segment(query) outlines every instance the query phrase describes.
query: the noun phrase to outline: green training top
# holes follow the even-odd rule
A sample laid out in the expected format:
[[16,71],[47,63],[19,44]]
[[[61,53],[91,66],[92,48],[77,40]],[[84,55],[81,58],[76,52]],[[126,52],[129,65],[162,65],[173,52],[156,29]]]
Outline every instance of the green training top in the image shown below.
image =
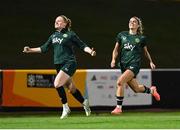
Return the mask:
[[141,59],[141,54],[144,46],[146,46],[146,37],[142,35],[137,35],[139,34],[135,35],[129,34],[129,32],[128,31],[124,31],[120,33],[117,36],[116,40],[120,45],[120,63],[124,64],[137,63],[140,65]]
[[63,30],[61,31],[55,31],[49,38],[46,43],[41,46],[41,52],[44,53],[48,51],[51,46],[53,47],[54,53],[54,64],[62,64],[70,60],[76,62],[76,59],[74,53],[73,47],[76,46],[82,50],[87,46],[84,42],[79,39],[79,38],[75,33],[75,32],[67,30]]

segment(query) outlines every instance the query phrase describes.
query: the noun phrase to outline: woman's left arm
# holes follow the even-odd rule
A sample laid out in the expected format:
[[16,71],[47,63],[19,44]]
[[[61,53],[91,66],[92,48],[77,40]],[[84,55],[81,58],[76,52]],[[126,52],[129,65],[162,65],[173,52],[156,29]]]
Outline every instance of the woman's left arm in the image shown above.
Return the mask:
[[150,62],[150,65],[151,69],[155,69],[156,67],[152,60],[152,59],[149,52],[148,51],[147,46],[144,46],[144,49],[143,47],[145,55]]
[[96,56],[96,50],[95,52],[94,48],[91,48],[86,45],[86,43],[85,43],[81,40],[80,39],[73,31],[73,40],[72,38],[73,41],[76,45],[78,47],[85,52],[90,54],[92,56]]
[[86,46],[84,49],[85,52],[90,54],[92,56],[96,56],[96,52],[93,47],[91,50],[91,48]]

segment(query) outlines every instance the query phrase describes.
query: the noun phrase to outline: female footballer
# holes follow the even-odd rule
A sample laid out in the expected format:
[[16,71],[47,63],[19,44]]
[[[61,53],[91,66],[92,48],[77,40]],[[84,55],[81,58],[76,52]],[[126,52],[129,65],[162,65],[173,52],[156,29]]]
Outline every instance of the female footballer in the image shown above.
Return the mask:
[[160,95],[159,95],[155,86],[153,86],[149,88],[143,85],[139,85],[136,79],[136,75],[139,73],[141,61],[141,54],[144,50],[144,53],[148,60],[149,60],[151,69],[155,69],[155,65],[152,60],[149,52],[148,51],[146,44],[146,38],[143,34],[142,22],[140,18],[139,18],[135,16],[131,18],[130,17],[129,26],[129,31],[125,31],[121,32],[117,35],[115,46],[113,50],[112,55],[111,68],[115,67],[116,61],[116,57],[117,59],[119,52],[120,54],[119,58],[122,75],[118,78],[117,82],[117,86],[116,95],[117,105],[113,111],[112,110],[111,114],[118,114],[122,113],[122,106],[124,95],[124,85],[128,83],[129,86],[134,92],[139,93],[145,93],[152,94],[158,102],[160,99]]
[[70,112],[70,109],[68,105],[67,100],[66,94],[63,86],[66,86],[74,97],[82,104],[85,110],[86,116],[90,116],[91,112],[89,105],[88,100],[83,97],[80,92],[75,86],[71,78],[75,72],[77,68],[77,64],[75,56],[73,49],[74,46],[76,46],[85,52],[90,54],[90,55],[95,57],[96,53],[92,47],[92,49],[89,47],[82,41],[79,38],[74,32],[70,30],[71,24],[71,20],[65,16],[61,15],[56,18],[54,26],[56,30],[49,38],[46,43],[39,47],[33,48],[31,48],[27,46],[25,46],[23,52],[26,53],[44,53],[48,51],[51,46],[53,47],[54,55],[54,62],[57,73],[54,83],[54,87],[55,87],[58,93],[60,98],[63,105],[63,111],[61,117],[61,119],[67,117]]

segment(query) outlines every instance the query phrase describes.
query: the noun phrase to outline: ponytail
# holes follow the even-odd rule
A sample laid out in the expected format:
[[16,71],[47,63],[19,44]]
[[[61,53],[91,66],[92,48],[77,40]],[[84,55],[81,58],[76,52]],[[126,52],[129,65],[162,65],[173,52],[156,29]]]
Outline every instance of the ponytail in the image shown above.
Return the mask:
[[62,17],[67,24],[66,27],[67,30],[70,30],[71,28],[71,24],[72,24],[71,20],[64,15],[60,15],[60,17]]
[[138,21],[139,27],[137,30],[137,33],[141,35],[143,34],[143,29],[142,20],[139,18],[135,16],[132,18],[134,18]]

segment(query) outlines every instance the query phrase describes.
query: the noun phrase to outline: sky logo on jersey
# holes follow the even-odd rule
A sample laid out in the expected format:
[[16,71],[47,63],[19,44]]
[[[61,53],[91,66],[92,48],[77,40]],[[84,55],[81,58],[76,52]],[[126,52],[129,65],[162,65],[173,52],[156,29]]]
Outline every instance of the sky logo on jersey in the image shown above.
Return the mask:
[[124,48],[132,51],[134,49],[135,45],[132,45],[129,43],[125,44],[124,43]]
[[61,44],[63,40],[63,38],[58,38],[56,37],[52,39],[52,43],[55,44],[53,43],[57,43]]

